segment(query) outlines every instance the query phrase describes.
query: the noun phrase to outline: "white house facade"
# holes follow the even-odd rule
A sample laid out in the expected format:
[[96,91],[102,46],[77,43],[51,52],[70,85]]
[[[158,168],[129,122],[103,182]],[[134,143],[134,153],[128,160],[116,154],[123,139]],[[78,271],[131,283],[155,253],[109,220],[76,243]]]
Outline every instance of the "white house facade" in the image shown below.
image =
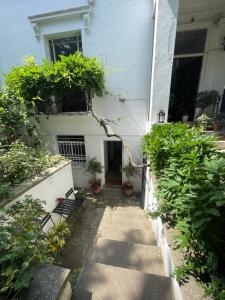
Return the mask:
[[[10,1],[0,0],[0,24],[2,29],[0,41],[0,67],[1,77],[15,65],[20,65],[26,55],[33,55],[40,64],[43,58],[55,61],[60,53],[70,53],[69,49],[82,51],[84,55],[98,58],[107,70],[106,83],[108,94],[101,99],[92,99],[96,112],[103,118],[114,120],[110,125],[110,130],[121,135],[128,145],[135,161],[141,164],[143,157],[140,145],[142,137],[157,120],[158,111],[163,110],[167,119],[169,108],[170,93],[173,86],[174,92],[179,94],[180,82],[176,81],[178,77],[187,83],[184,87],[185,92],[193,89],[193,94],[186,92],[185,97],[194,97],[194,93],[203,90],[216,89],[223,95],[225,79],[225,53],[223,44],[225,35],[225,0],[179,0],[74,0],[54,1],[16,0]],[[74,186],[87,187],[89,176],[84,172],[86,161],[94,157],[101,161],[105,171],[101,175],[103,184],[121,184],[123,180],[120,169],[127,161],[127,156],[119,140],[106,138],[104,131],[83,107],[78,107],[75,112],[68,109],[59,114],[51,114],[40,117],[39,134],[51,152],[63,154],[73,160]],[[136,176],[134,181],[136,191],[142,189],[142,176]],[[191,79],[187,79],[190,73]]]

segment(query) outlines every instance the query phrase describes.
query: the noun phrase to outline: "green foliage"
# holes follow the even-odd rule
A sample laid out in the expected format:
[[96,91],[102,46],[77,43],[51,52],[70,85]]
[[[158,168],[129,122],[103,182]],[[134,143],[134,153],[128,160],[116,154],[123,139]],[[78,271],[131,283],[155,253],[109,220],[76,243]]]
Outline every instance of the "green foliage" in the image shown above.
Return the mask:
[[212,118],[206,115],[207,114],[203,114],[197,118],[197,124],[204,130],[208,129],[208,128],[212,127]]
[[[158,209],[149,215],[153,217],[160,216],[178,229],[179,235],[177,238],[178,246],[184,252],[185,263],[175,269],[175,276],[180,283],[184,283],[191,274],[203,283],[207,292],[212,294],[217,299],[223,299],[218,296],[224,294],[225,284],[224,285],[225,273],[224,269],[225,261],[225,238],[224,234],[225,228],[225,156],[214,148],[216,140],[212,137],[207,136],[202,133],[201,129],[191,128],[182,124],[167,124],[162,126],[157,125],[153,128],[151,133],[144,138],[144,151],[151,160],[152,166],[158,177],[157,184],[159,203]],[[159,135],[163,132],[163,138]]]
[[105,73],[101,64],[97,62],[96,58],[90,58],[83,56],[80,52],[66,57],[61,55],[61,60],[54,63],[44,61],[42,65],[37,65],[31,56],[26,60],[24,65],[15,67],[6,75],[3,93],[0,97],[0,130],[3,143],[10,143],[21,136],[19,129],[23,128],[30,136],[37,124],[35,108],[41,103],[49,104],[51,95],[55,95],[57,99],[61,98],[70,91],[75,89],[83,92],[90,97],[97,96],[102,97],[105,91]]
[[[38,263],[49,263],[53,262],[54,257],[52,254],[52,241],[57,239],[62,240],[67,234],[67,230],[60,232],[57,230],[52,229],[49,238],[47,234],[42,231],[40,223],[37,220],[42,217],[45,213],[42,207],[42,203],[38,200],[34,199],[29,196],[25,198],[22,202],[18,202],[8,209],[5,212],[4,218],[0,218],[0,295],[8,299],[14,299],[21,291],[23,289],[28,287],[31,279],[34,267]],[[60,228],[63,226],[60,223]]]
[[31,179],[47,168],[52,166],[59,162],[63,158],[58,155],[51,155],[43,149],[41,148],[37,150],[27,146],[20,141],[14,141],[8,148],[0,150],[0,171],[1,175],[0,192],[0,199],[9,193],[9,188],[15,185]]
[[[142,145],[144,153],[150,160],[153,171],[158,175],[163,172],[163,170],[171,165],[171,160],[173,157],[177,161],[185,155],[193,150],[198,153],[199,159],[203,158],[206,152],[210,153],[214,153],[215,143],[215,138],[210,136],[205,136],[201,128],[190,128],[187,124],[181,123],[172,124],[168,123],[163,125],[154,124],[151,132],[144,137]],[[179,143],[177,142],[179,139]]]
[[97,174],[101,174],[102,172],[103,167],[99,161],[98,162],[97,158],[93,158],[91,159],[87,162],[86,171],[86,172],[91,174],[92,178],[92,180],[96,181],[97,179]]
[[128,178],[128,181],[132,180],[131,179],[131,177],[133,177],[137,175],[137,170],[132,164],[130,160],[127,165],[122,168],[123,172],[125,173],[127,178]]
[[70,234],[70,230],[67,223],[64,221],[60,221],[51,229],[48,235],[48,246],[50,250],[50,252],[54,255],[60,250],[62,249],[65,244],[65,238]]
[[218,91],[216,90],[209,90],[211,91],[207,91],[199,92],[196,97],[195,104],[196,107],[201,107],[199,108],[205,109],[207,106],[217,104],[215,103],[219,103],[220,99],[220,96]]

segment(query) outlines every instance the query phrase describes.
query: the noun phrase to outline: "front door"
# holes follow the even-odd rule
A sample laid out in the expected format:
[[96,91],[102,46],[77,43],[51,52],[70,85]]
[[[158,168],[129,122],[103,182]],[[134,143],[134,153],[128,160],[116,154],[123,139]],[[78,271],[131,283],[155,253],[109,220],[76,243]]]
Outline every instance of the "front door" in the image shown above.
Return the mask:
[[189,121],[193,120],[194,116],[195,104],[195,98],[197,94],[200,77],[201,68],[202,64],[202,56],[196,56],[198,57],[175,58],[173,64],[173,69],[171,85],[171,95],[169,111],[169,115],[171,119],[170,121],[181,121],[182,115],[189,114]]
[[122,165],[122,143],[119,141],[106,141],[104,145],[105,149],[104,148],[105,156],[105,181],[107,185],[113,186],[117,186],[122,184],[122,169],[121,171]]

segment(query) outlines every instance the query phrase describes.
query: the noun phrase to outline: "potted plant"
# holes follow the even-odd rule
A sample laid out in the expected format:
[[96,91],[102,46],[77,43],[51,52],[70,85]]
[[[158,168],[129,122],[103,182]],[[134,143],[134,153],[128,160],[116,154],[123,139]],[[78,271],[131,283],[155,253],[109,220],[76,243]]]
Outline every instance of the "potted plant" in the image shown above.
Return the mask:
[[213,117],[212,126],[213,124],[213,131],[215,132],[219,132],[225,125],[225,114],[223,113],[217,113],[219,114],[215,114]]
[[88,162],[87,161],[86,172],[91,174],[92,177],[91,177],[90,181],[89,181],[92,192],[96,194],[100,193],[102,189],[101,186],[101,179],[99,178],[97,178],[97,174],[101,174],[102,172],[102,168],[103,168],[101,164],[97,159],[98,158],[92,158]]
[[207,116],[209,115],[203,113],[203,114],[198,117],[197,120],[197,125],[203,129],[204,130],[212,130],[213,125],[212,118],[213,117]]
[[184,110],[182,116],[182,122],[183,122],[187,123],[189,119],[189,115],[187,110]]
[[130,160],[129,160],[128,164],[122,168],[123,172],[125,173],[127,180],[123,183],[122,190],[123,188],[123,193],[127,196],[132,196],[133,194],[133,182],[131,181],[131,177],[133,177],[137,175],[137,170],[132,164]]
[[196,97],[195,102],[195,114],[194,119],[196,120],[203,112],[205,108],[211,105],[214,105],[220,101],[220,96],[217,90],[210,90],[212,91],[207,91],[199,92]]

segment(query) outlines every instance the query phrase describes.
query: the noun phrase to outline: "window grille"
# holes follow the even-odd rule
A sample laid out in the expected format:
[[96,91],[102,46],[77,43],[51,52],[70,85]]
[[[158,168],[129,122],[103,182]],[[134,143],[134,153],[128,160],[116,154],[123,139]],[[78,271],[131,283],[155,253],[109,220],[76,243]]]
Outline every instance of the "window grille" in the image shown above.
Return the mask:
[[82,164],[86,162],[86,156],[85,145],[84,136],[65,136],[59,135],[61,136],[57,136],[58,145],[59,149],[59,154],[60,154],[66,158],[69,159],[73,160],[75,163]]
[[197,30],[185,31],[177,32],[176,36],[175,51],[175,55],[190,54],[203,53],[205,49],[206,38],[207,30],[205,29],[200,29],[202,30]]
[[74,36],[62,38],[54,39],[49,40],[49,45],[51,60],[54,62],[60,59],[60,55],[70,56],[68,55],[73,54],[77,51],[82,51],[82,42],[81,35],[80,33]]

